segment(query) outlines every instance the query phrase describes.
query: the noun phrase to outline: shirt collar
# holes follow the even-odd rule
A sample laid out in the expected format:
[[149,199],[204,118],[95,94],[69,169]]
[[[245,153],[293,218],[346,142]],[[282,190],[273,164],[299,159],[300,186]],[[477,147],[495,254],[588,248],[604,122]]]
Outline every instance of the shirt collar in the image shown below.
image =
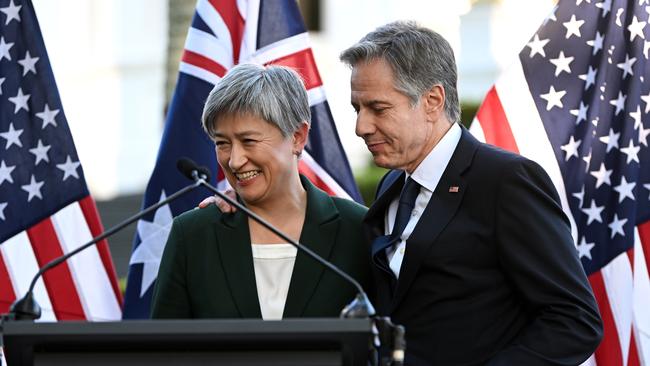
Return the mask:
[[413,179],[423,187],[432,192],[434,191],[454,152],[462,134],[462,130],[458,123],[453,123],[451,127],[415,170],[411,176]]

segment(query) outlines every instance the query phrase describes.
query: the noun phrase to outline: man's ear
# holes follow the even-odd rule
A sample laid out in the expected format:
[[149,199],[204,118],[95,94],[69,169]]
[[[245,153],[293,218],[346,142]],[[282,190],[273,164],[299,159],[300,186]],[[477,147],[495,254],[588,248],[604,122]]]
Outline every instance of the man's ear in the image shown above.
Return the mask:
[[308,138],[309,129],[309,125],[307,122],[303,122],[299,128],[293,133],[293,146],[294,152],[302,152],[307,142]]
[[433,116],[440,115],[440,113],[444,113],[444,106],[446,101],[446,97],[444,89],[442,85],[436,84],[423,96],[425,105],[425,110],[428,115]]

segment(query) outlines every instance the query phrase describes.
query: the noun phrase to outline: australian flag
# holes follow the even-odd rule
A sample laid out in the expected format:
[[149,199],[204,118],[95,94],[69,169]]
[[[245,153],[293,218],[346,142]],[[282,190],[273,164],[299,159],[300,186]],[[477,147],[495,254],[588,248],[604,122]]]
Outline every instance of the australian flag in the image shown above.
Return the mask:
[[[253,62],[261,64],[278,64],[292,67],[302,75],[308,92],[312,116],[310,138],[300,162],[300,171],[319,187],[330,194],[360,201],[361,199],[337,133],[309,42],[309,38],[295,0],[280,0],[274,1],[199,0],[188,34],[179,70],[179,77],[169,110],[155,168],[146,190],[143,206],[148,207],[191,183],[176,170],[176,161],[181,157],[188,157],[212,169],[212,184],[223,182],[223,174],[218,172],[214,146],[201,127],[201,114],[207,95],[231,67],[241,62]],[[139,221],[130,266],[123,314],[125,318],[148,318],[153,287],[173,217],[194,207],[210,193],[203,190],[197,190],[182,198],[160,208],[152,216]]]

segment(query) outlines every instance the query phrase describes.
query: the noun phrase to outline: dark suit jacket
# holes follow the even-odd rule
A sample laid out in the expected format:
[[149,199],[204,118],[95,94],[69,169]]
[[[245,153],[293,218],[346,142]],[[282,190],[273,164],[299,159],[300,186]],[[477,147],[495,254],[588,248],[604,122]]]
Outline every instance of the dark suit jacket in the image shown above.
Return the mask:
[[[162,259],[153,300],[152,318],[262,318],[257,292],[247,217],[243,213],[223,214],[213,205],[208,208],[186,212],[175,219]],[[367,287],[371,279],[368,257],[369,248],[362,236],[360,228],[366,208],[348,200],[330,197],[301,176],[302,183],[307,192],[307,204],[306,215],[300,239],[301,243],[338,266]],[[344,306],[354,298],[356,292],[353,287],[303,253],[298,251],[285,306],[283,317],[337,317]]]
[[[376,285],[378,314],[391,316],[394,322],[406,327],[407,365],[576,365],[590,356],[600,341],[602,328],[597,306],[576,252],[570,232],[570,225],[560,206],[558,195],[545,171],[535,163],[522,157],[479,142],[464,129],[460,141],[426,209],[408,240],[399,280],[379,266],[372,266]],[[382,179],[376,203],[371,207],[364,222],[364,229],[370,241],[384,233],[384,215],[391,200],[398,194],[396,181],[405,179],[402,171],[391,171]],[[450,187],[458,187],[458,193],[450,192]]]

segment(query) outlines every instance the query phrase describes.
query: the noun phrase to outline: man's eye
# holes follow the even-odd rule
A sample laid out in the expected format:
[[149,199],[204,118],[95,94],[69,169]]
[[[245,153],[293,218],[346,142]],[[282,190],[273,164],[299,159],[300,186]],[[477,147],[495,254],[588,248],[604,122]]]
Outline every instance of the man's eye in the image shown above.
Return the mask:
[[251,139],[244,139],[243,142],[244,144],[249,145],[253,144],[257,142],[257,140]]
[[216,141],[215,144],[218,147],[222,147],[228,144],[226,141]]

